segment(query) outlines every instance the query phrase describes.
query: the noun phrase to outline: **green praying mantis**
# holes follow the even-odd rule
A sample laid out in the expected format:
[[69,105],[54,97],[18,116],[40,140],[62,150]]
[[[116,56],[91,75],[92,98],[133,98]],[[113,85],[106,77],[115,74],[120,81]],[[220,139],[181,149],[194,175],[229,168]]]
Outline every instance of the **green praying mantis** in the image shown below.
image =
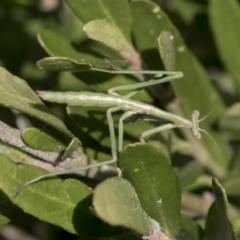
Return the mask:
[[[179,79],[183,77],[183,72],[165,71],[151,71],[145,70],[134,72],[136,71],[118,69],[114,67],[112,63],[108,60],[111,70],[96,68],[90,64],[86,59],[79,59],[79,61],[84,62],[89,66],[91,70],[113,74],[151,74],[155,77],[149,81],[136,83],[131,85],[126,85],[114,87],[108,90],[108,93],[96,93],[84,91],[80,92],[53,92],[37,91],[38,96],[45,101],[69,104],[70,105],[91,106],[108,108],[106,114],[110,135],[112,159],[107,161],[73,169],[66,170],[55,173],[51,173],[40,176],[25,183],[19,188],[15,195],[16,196],[23,188],[40,180],[56,176],[97,167],[108,164],[112,164],[116,162],[118,158],[118,153],[122,151],[123,139],[124,121],[135,115],[144,115],[141,119],[146,120],[150,117],[161,120],[166,120],[168,123],[151,129],[144,132],[140,135],[140,141],[145,142],[145,137],[168,129],[179,128],[187,128],[191,130],[195,139],[199,140],[201,137],[200,131],[206,132],[204,130],[199,128],[198,123],[205,118],[199,120],[200,113],[197,110],[193,111],[191,120],[189,120],[171,113],[167,112],[156,107],[136,100],[130,99],[144,88]],[[112,113],[117,112],[118,111],[124,111],[119,120],[118,127],[118,147],[116,141]],[[125,90],[132,91],[126,95],[120,95],[116,92]]]

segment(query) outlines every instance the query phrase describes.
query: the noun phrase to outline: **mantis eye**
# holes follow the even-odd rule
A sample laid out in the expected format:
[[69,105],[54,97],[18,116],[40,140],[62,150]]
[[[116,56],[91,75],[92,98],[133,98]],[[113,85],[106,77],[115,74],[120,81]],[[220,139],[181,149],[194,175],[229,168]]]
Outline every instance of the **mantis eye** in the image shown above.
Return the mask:
[[200,130],[198,124],[198,119],[200,115],[199,111],[195,110],[194,110],[192,114],[191,121],[192,119],[192,131],[195,138],[196,139],[198,140],[201,139],[201,135]]

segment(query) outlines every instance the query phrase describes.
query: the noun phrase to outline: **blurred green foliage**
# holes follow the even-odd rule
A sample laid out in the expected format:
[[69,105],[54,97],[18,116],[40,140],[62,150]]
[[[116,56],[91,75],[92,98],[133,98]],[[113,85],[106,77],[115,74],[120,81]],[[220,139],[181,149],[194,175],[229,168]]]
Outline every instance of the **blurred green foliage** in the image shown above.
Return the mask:
[[[240,20],[239,2],[235,0],[213,0],[209,1],[191,0],[147,1],[141,0],[67,0],[63,1],[55,0],[2,0],[0,4],[0,101],[0,126],[1,130],[0,153],[1,168],[0,173],[0,239],[11,239],[14,233],[17,239],[101,239],[108,240],[139,239],[159,239],[166,235],[171,239],[237,239],[240,235],[240,189],[239,123],[240,119],[239,101],[240,91],[239,59],[240,53],[238,46],[240,35],[238,24]],[[119,157],[119,166],[123,174],[122,178],[116,177],[116,172],[109,168],[106,173],[115,176],[104,181],[106,172],[91,171],[80,176],[75,175],[41,181],[26,188],[15,199],[11,198],[21,184],[45,173],[40,167],[50,171],[78,167],[91,161],[102,161],[111,159],[111,146],[105,113],[105,109],[49,104],[44,105],[33,91],[38,90],[67,91],[90,91],[105,92],[111,87],[134,83],[140,80],[132,76],[114,75],[90,71],[86,66],[80,66],[78,58],[83,58],[107,68],[104,59],[129,61],[121,68],[161,70],[176,70],[184,72],[184,78],[175,82],[143,91],[137,95],[137,100],[143,101],[189,119],[192,111],[197,108],[203,117],[214,110],[199,126],[211,135],[203,134],[201,141],[194,140],[189,129],[178,129],[157,134],[149,139],[149,144],[137,144],[139,134],[152,127],[152,123],[141,121],[126,125],[124,133],[124,148]],[[166,54],[168,43],[161,40],[162,31],[171,32],[174,38],[174,49],[176,57],[174,64],[169,64]],[[120,113],[114,115],[116,132]],[[67,177],[74,178],[63,181]]]

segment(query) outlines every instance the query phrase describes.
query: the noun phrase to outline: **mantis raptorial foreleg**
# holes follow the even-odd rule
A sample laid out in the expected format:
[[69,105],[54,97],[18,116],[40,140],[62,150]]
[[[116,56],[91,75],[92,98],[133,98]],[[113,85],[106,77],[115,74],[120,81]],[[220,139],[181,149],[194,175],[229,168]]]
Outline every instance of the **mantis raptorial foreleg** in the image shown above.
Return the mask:
[[145,137],[150,135],[155,134],[162,131],[174,128],[178,127],[177,126],[171,123],[167,124],[166,124],[162,126],[161,126],[148,130],[144,132],[140,135],[140,140],[141,142],[145,142]]
[[115,162],[116,161],[118,156],[117,155],[117,147],[115,134],[113,118],[112,117],[112,112],[120,111],[118,107],[112,107],[114,108],[109,108],[107,111],[106,116],[107,114],[107,118],[109,129],[111,145],[112,157],[113,162]]
[[123,144],[123,131],[124,127],[123,124],[124,120],[135,114],[137,114],[131,111],[128,111],[126,112],[120,117],[119,122],[118,137],[118,151],[120,152],[122,150]]

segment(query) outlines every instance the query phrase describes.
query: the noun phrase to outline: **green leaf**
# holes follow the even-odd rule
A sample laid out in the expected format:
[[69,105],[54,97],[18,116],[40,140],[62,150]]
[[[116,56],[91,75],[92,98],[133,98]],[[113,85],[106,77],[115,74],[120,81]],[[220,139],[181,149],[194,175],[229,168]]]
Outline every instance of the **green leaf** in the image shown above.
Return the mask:
[[4,155],[0,155],[1,160],[0,179],[0,187],[5,194],[16,204],[26,212],[40,219],[51,223],[61,227],[72,233],[88,236],[112,236],[121,233],[120,229],[115,229],[102,224],[92,213],[89,208],[91,205],[91,192],[88,187],[79,181],[71,179],[63,181],[58,178],[54,178],[43,181],[40,181],[24,188],[14,200],[12,197],[18,188],[24,183],[46,173],[46,171],[32,166],[24,165],[17,165]]
[[[192,191],[200,188],[200,189],[208,187],[208,188],[211,187],[212,177],[212,176],[206,173],[205,175],[204,173],[196,179],[193,183],[192,181],[192,184],[188,183],[188,184],[183,186],[183,188],[181,184],[182,189],[181,187],[181,189],[184,191]],[[188,179],[187,176],[186,179]],[[197,171],[199,170],[198,168]],[[190,178],[192,177],[191,175]]]
[[119,55],[114,51],[102,44],[95,41],[90,40],[83,42],[77,43],[68,36],[58,31],[49,29],[42,29],[38,34],[38,40],[43,49],[51,56],[56,56],[68,58],[76,62],[80,58],[84,58],[91,62],[91,61],[98,62],[104,60],[98,56],[99,54],[109,59],[118,59]]
[[14,218],[18,216],[18,215],[22,213],[22,211],[18,206],[14,205],[8,197],[8,195],[7,197],[1,189],[0,192],[0,227],[4,226],[5,225]]
[[[39,159],[45,160],[44,161],[52,164],[55,165],[57,164],[57,159],[59,159],[61,155],[61,153],[55,152],[48,152],[34,149],[28,146],[23,140],[20,131],[7,125],[0,121],[0,131],[1,133],[0,138],[3,142],[0,141],[0,152],[5,155],[9,157],[14,161],[17,161],[17,163],[23,163],[37,166],[38,164],[43,165],[39,162]],[[78,158],[74,159],[71,158],[71,166],[74,166],[76,163],[77,159]],[[61,167],[65,168],[70,164],[66,163],[63,163],[62,162]],[[67,142],[67,139],[65,139],[65,142]],[[81,152],[79,148],[79,153]],[[77,140],[78,142],[79,144],[79,140]],[[36,160],[36,156],[37,158],[38,160]],[[44,162],[43,167],[45,164]]]
[[129,8],[128,0],[115,1],[113,4],[112,0],[97,0],[93,1],[77,0],[66,0],[67,3],[72,10],[83,23],[86,23],[96,19],[106,20],[110,24],[116,29],[123,35],[127,42],[131,43],[131,16]]
[[128,228],[137,232],[142,235],[148,235],[154,231],[160,231],[158,224],[149,217],[146,213],[141,207],[138,197],[132,185],[125,179],[114,177],[116,178],[110,178],[106,180],[97,186],[94,193],[93,200],[94,209],[99,217],[108,223],[114,226],[119,226]]
[[228,212],[228,202],[227,197],[225,191],[220,184],[216,179],[213,179],[212,184],[213,190],[215,197],[215,201],[212,205],[207,216],[206,223],[205,235],[207,240],[217,239],[220,240],[233,240],[237,239],[237,238],[234,232],[231,222],[229,221]]
[[130,4],[132,14],[133,22],[133,30],[132,28],[133,33],[134,41],[136,48],[143,58],[144,62],[148,65],[149,68],[156,70],[161,69],[162,65],[157,50],[157,39],[162,29],[162,24],[160,20],[162,15],[162,12],[159,7],[159,6],[149,1],[135,1]]
[[203,239],[203,232],[197,222],[193,220],[185,215],[181,214],[181,226],[180,230],[177,235],[176,238],[178,240],[199,240]]
[[44,50],[51,56],[59,56],[69,58],[75,60],[79,59],[79,57],[82,57],[92,59],[92,54],[90,54],[85,51],[83,51],[83,47],[78,46],[77,48],[75,47],[70,38],[66,35],[62,34],[62,33],[55,30],[47,29],[42,29],[38,34],[38,41]]
[[228,176],[224,180],[222,183],[223,186],[226,191],[228,196],[240,196],[240,187],[239,189],[240,183],[240,154],[239,149],[237,149],[237,153],[235,158],[233,162],[230,170]]
[[[102,238],[99,240],[127,240],[125,239],[134,240],[139,240],[139,238],[138,237],[132,238],[128,238],[130,237],[126,234],[123,234],[125,235],[111,237],[107,238]],[[85,240],[93,240],[91,239],[82,239]]]
[[169,159],[157,148],[149,144],[136,143],[136,144],[126,146],[120,154],[119,165],[124,177],[129,180],[134,187],[138,195],[142,207],[150,217],[157,221],[167,235],[173,237],[179,231],[180,217],[180,206],[181,198],[180,189],[176,175]]
[[73,138],[70,143],[67,147],[65,151],[63,157],[62,155],[62,160],[64,160],[72,154],[81,144],[81,143],[78,138]]
[[236,23],[240,22],[240,8],[238,0],[227,0],[223,1],[219,0],[211,0],[209,6],[209,16],[212,29],[217,47],[221,58],[227,71],[231,74],[235,81],[236,92],[239,96],[240,90],[240,74],[239,69],[240,55],[240,51],[238,47],[240,40],[240,34],[238,26]]
[[75,75],[70,72],[62,72],[59,76],[57,84],[57,89],[60,91],[94,91],[94,89],[75,76]]
[[37,149],[45,151],[51,151],[60,152],[64,150],[67,146],[68,144],[65,138],[64,140],[61,135],[55,132],[44,129],[30,128],[26,128],[22,134],[22,137],[25,143],[29,146],[34,149]]
[[56,117],[40,100],[36,94],[30,88],[25,81],[13,75],[6,70],[0,66],[0,94],[1,96],[0,101],[0,105],[3,105],[5,107],[12,108],[34,117],[42,121],[47,123],[55,128],[70,138],[73,138],[74,136],[66,127],[61,120]]
[[176,56],[173,42],[174,38],[171,32],[167,31],[162,31],[158,39],[159,46],[159,50],[162,61],[164,66],[167,71],[174,71],[176,68]]
[[89,70],[89,66],[85,65],[87,64],[82,64],[82,63],[76,60],[71,59],[64,57],[46,57],[48,58],[44,58],[38,61],[37,62],[36,64],[39,69],[46,72],[57,71],[73,71],[75,72],[80,71],[84,71]]
[[[111,149],[110,151],[111,144],[108,125],[107,126],[106,112],[106,108],[92,107],[72,106],[68,106],[68,113],[76,123],[80,125],[82,130],[90,136],[90,139],[83,138],[84,146],[85,148],[89,148],[93,150],[93,152],[89,150],[85,149],[87,155],[97,159],[98,160],[107,160],[111,159]],[[114,115],[114,120],[117,121],[119,115]],[[91,119],[91,121],[88,120]]]
[[[34,161],[30,155],[26,153],[19,149],[21,148],[16,146],[11,145],[10,146],[8,142],[8,144],[1,141],[0,142],[0,150],[1,154],[5,155],[14,160],[16,160],[16,163],[21,163],[23,162],[27,164],[34,164],[33,161]],[[13,139],[15,140],[14,137]]]
[[182,190],[193,184],[198,178],[199,177],[203,175],[204,171],[204,168],[197,162],[193,161],[185,165],[177,170],[177,173],[180,185]]
[[128,43],[120,31],[116,28],[104,20],[94,20],[90,22],[89,22],[84,26],[83,30],[85,31],[89,38],[103,43],[118,52],[134,52],[134,50],[132,46]]
[[[76,125],[76,129],[78,129],[78,133],[82,140],[85,153],[88,156],[98,160],[98,161],[107,160],[111,159],[111,143],[109,135],[109,130],[106,121],[106,110],[104,109],[83,107],[77,106],[68,106],[67,109],[68,113]],[[88,120],[91,119],[91,121]]]
[[227,109],[220,119],[219,121],[219,125],[222,130],[226,131],[226,132],[231,140],[240,140],[240,134],[239,136],[240,130],[239,122],[240,120],[240,103],[235,103]]
[[187,25],[193,25],[195,22],[196,16],[203,14],[206,12],[206,6],[200,2],[192,1],[186,1],[182,0],[184,1],[174,1],[174,4],[171,4],[171,12],[173,12],[177,15],[179,15],[186,24]]
[[[85,58],[82,58],[78,60],[74,60],[69,58],[63,57],[48,57],[42,59],[37,62],[37,67],[41,70],[46,72],[55,71],[70,71],[74,72],[83,71],[91,71],[91,68],[89,64],[88,66],[88,63],[92,65],[91,66],[98,68],[109,69],[109,65],[106,61],[102,60],[90,60],[86,58],[87,62],[86,63]],[[122,61],[117,61],[119,62],[114,62],[114,66],[120,68],[126,67],[126,62]]]
[[[127,236],[124,234],[125,235],[118,236],[107,238],[102,238],[99,240],[124,240],[129,239],[129,236]],[[129,240],[139,240],[139,238],[132,238]],[[93,240],[91,239],[82,239],[85,240]]]

